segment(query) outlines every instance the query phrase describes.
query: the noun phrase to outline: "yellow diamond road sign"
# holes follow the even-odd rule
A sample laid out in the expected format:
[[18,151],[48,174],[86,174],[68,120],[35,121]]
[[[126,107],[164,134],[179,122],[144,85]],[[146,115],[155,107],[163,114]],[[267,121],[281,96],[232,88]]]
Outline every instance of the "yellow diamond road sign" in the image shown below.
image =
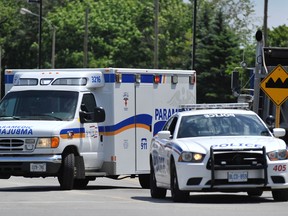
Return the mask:
[[278,106],[285,102],[288,97],[288,74],[284,68],[280,65],[279,65],[272,70],[262,81],[260,85],[262,90],[263,90],[268,97]]

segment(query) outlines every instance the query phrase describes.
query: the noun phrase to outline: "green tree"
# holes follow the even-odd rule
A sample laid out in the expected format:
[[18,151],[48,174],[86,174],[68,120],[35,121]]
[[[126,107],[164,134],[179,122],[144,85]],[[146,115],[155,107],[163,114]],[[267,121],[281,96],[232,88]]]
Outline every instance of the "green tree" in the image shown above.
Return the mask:
[[240,62],[239,44],[238,43],[239,39],[232,29],[229,26],[221,9],[215,8],[208,2],[203,6],[199,26],[200,30],[198,36],[198,44],[196,52],[197,57],[196,62],[196,67],[198,74],[197,101],[201,103],[230,102],[233,100],[231,92],[230,82],[230,73],[229,69],[238,62]]
[[[55,12],[52,12],[48,17],[57,27],[57,41],[61,41],[61,43],[57,42],[57,67],[81,67],[83,58],[84,15],[86,8],[89,8],[89,67],[105,67],[109,66],[120,67],[140,67],[153,68],[154,30],[154,1],[134,0],[105,0],[99,1],[85,0],[87,1],[74,0],[62,7],[58,7]],[[183,58],[190,55],[190,51],[187,47],[191,46],[190,30],[191,22],[189,7],[180,0],[167,0],[160,1],[159,42],[159,62],[161,68],[180,68],[187,67],[184,63]]]
[[271,29],[268,29],[268,41],[267,39],[268,46],[275,47],[288,47],[288,27],[286,25],[282,25]]

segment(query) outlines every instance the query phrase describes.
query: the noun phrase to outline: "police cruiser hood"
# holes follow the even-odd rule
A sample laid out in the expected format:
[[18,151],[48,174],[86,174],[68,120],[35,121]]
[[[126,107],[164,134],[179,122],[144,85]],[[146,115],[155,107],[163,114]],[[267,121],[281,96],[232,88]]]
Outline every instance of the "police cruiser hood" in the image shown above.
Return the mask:
[[205,137],[187,138],[179,139],[176,141],[179,147],[184,151],[188,151],[201,153],[205,154],[210,151],[210,146],[214,149],[231,149],[235,150],[240,149],[242,150],[254,148],[261,148],[265,146],[267,152],[272,151],[276,149],[286,148],[286,144],[283,140],[270,136],[237,136],[225,137],[221,136],[217,137],[213,136],[214,137]]

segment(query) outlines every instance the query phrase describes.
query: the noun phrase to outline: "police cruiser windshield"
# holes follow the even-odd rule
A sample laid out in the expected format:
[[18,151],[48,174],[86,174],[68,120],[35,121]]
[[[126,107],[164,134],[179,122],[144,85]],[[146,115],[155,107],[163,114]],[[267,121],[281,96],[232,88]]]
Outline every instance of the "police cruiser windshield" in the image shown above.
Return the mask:
[[78,93],[69,91],[21,91],[17,92],[11,92],[6,95],[3,99],[0,104],[0,120],[61,120],[71,120],[74,118],[78,97]]
[[250,136],[271,136],[271,134],[265,125],[258,119],[256,115],[249,115],[235,114],[231,113],[227,114],[223,113],[224,114],[208,114],[198,115],[184,116],[182,117],[178,132],[178,138],[194,137],[205,136],[241,136],[245,135]]

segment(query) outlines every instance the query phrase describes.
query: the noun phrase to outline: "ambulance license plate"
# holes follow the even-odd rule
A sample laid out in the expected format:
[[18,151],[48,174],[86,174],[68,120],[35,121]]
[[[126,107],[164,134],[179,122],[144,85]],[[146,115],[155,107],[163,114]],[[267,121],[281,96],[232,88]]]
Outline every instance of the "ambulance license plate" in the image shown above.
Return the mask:
[[46,163],[30,163],[30,172],[46,172]]
[[248,172],[246,171],[231,171],[233,172],[228,172],[228,182],[247,182],[248,180]]

